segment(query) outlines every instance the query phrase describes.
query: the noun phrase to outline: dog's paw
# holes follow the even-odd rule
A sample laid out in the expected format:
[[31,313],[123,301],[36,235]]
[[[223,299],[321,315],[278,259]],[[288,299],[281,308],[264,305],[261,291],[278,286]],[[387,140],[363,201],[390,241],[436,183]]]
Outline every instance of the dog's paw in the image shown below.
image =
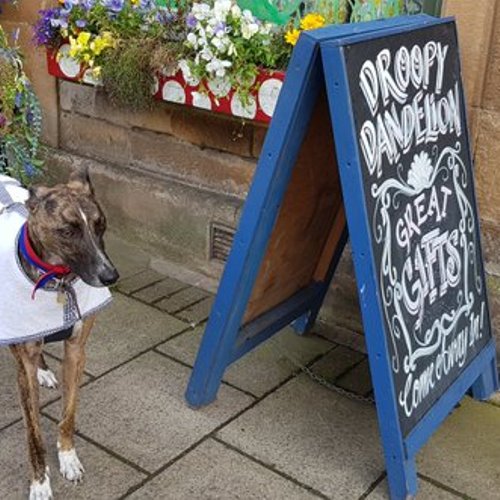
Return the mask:
[[53,499],[52,491],[48,471],[48,469],[43,480],[44,481],[34,481],[31,483],[30,490],[29,500],[49,500]]
[[63,477],[69,481],[76,483],[80,482],[83,478],[84,469],[78,457],[74,448],[67,451],[59,451],[58,453],[60,468],[60,472]]
[[49,388],[53,389],[58,387],[58,382],[53,372],[48,369],[46,370],[39,368],[37,370],[37,375],[38,381],[40,386]]

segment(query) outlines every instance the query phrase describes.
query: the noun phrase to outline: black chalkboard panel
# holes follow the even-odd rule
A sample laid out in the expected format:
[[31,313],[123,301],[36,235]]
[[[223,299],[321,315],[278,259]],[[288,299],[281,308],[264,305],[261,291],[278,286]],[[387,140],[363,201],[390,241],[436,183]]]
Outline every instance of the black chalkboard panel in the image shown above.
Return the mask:
[[377,276],[379,301],[383,312],[398,411],[403,435],[407,435],[491,338],[472,172],[455,26],[449,23],[344,46],[344,51],[361,163],[365,199]]

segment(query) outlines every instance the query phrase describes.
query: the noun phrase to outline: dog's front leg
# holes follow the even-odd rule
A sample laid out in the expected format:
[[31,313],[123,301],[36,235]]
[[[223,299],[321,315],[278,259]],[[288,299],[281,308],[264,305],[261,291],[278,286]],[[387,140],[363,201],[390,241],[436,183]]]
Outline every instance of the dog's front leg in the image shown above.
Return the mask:
[[63,374],[63,417],[59,427],[58,453],[61,474],[67,479],[74,482],[79,482],[82,478],[84,470],[75,450],[74,443],[74,437],[76,413],[78,402],[78,394],[85,364],[85,345],[96,318],[92,317],[76,324],[72,335],[69,339],[65,340],[64,349]]
[[37,377],[37,372],[42,346],[42,342],[32,342],[24,344],[12,345],[10,348],[17,362],[19,392],[27,431],[28,447],[33,473],[33,478],[30,489],[30,500],[48,500],[52,498],[52,494],[48,470],[45,459],[46,454],[40,427],[39,412],[39,387]]

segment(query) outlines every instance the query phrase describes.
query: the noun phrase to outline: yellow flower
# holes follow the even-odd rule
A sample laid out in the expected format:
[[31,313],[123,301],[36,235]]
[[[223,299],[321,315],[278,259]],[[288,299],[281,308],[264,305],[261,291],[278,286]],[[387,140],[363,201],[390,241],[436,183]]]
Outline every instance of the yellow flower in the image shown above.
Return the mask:
[[89,32],[83,31],[81,32],[80,32],[77,38],[77,43],[82,46],[86,46],[88,43],[91,37],[91,35]]
[[96,55],[100,55],[105,48],[113,47],[115,43],[111,33],[109,32],[103,32],[102,35],[96,37],[94,41],[90,45],[90,50]]
[[140,0],[131,0],[131,4],[134,6],[138,5],[140,2]]
[[297,29],[292,29],[285,33],[285,41],[289,44],[293,46],[295,46],[298,40],[300,33],[301,32]]
[[82,48],[80,48],[82,47],[78,44],[76,39],[70,36],[69,39],[70,45],[69,56],[74,58],[77,57]]
[[92,76],[97,79],[100,78],[101,74],[101,66],[97,66],[92,69]]
[[310,30],[320,28],[325,25],[325,18],[321,15],[317,13],[310,13],[305,16],[300,22],[300,27],[304,30]]

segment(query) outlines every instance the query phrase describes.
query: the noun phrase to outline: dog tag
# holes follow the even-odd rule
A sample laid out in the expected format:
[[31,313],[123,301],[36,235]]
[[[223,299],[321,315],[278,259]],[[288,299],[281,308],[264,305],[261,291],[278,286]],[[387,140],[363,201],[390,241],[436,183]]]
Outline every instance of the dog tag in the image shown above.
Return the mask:
[[67,304],[67,295],[65,291],[58,291],[57,294],[57,303],[63,306]]

